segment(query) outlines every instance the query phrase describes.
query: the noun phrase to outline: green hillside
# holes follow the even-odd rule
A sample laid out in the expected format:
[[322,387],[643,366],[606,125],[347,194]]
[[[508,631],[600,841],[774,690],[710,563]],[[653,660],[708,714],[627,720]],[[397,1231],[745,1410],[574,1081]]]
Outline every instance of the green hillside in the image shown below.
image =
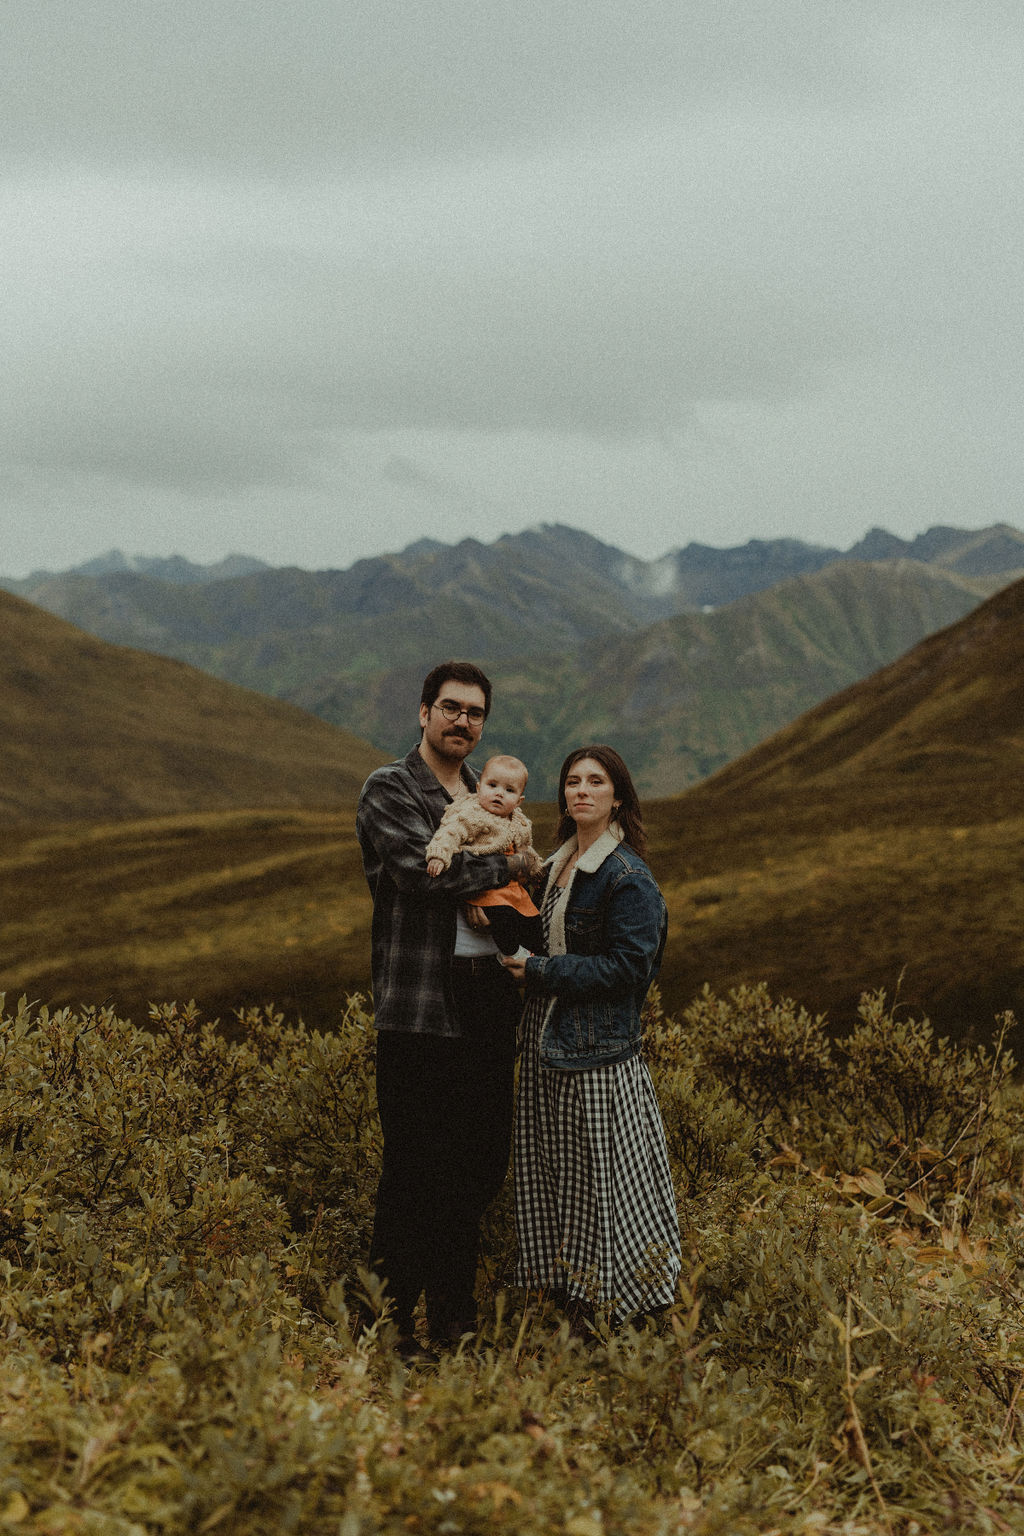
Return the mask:
[[[522,755],[531,768],[531,793],[551,795],[565,751],[582,740],[607,740],[618,746],[633,765],[638,785],[648,794],[674,794],[737,757],[808,708],[902,654],[924,636],[969,612],[984,594],[979,584],[943,570],[906,561],[876,564],[842,563],[783,583],[708,614],[683,614],[643,628],[604,634],[571,650],[560,645],[547,652],[504,651],[490,658],[479,640],[476,651],[495,682],[495,705],[487,729],[487,743]],[[358,716],[368,734],[398,753],[412,742],[422,666],[405,660],[366,678],[337,678],[325,693],[315,674],[294,695],[305,708],[334,721]]]
[[[968,613],[977,603],[978,592],[962,578],[909,561],[884,564],[843,563],[787,582],[706,615],[681,615],[606,646],[586,671],[580,666],[580,686],[551,720],[549,731],[561,741],[612,740],[637,767],[637,781],[646,793],[668,794],[707,776],[829,696],[900,656],[926,635]],[[558,765],[546,761],[549,776]]]
[[[788,540],[754,542],[730,551],[694,545],[646,563],[575,530],[554,525],[484,544],[469,539],[451,547],[431,541],[339,571],[261,570],[227,580],[163,581],[136,570],[44,577],[17,585],[33,600],[109,640],[171,655],[213,675],[291,702],[396,754],[414,738],[419,685],[427,666],[446,655],[471,655],[488,668],[498,686],[488,739],[529,759],[536,794],[550,794],[560,758],[579,736],[609,738],[625,748],[647,793],[673,793],[739,755],[829,694],[893,659],[927,634],[962,615],[1024,565],[1024,536],[1004,526],[973,533],[938,527],[908,544],[876,529],[847,555]],[[737,599],[709,612],[693,610],[724,597]]]

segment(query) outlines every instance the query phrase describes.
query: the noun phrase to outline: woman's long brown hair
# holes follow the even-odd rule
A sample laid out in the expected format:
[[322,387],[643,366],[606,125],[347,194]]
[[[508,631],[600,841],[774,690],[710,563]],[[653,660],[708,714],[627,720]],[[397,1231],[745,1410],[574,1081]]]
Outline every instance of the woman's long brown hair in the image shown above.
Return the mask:
[[558,847],[576,831],[575,823],[566,810],[565,780],[573,764],[587,758],[597,761],[609,775],[618,807],[611,818],[620,826],[626,843],[646,861],[647,855],[647,843],[638,796],[629,771],[619,753],[609,745],[587,745],[576,749],[565,759],[560,772],[558,792],[558,804],[560,819],[556,835]]

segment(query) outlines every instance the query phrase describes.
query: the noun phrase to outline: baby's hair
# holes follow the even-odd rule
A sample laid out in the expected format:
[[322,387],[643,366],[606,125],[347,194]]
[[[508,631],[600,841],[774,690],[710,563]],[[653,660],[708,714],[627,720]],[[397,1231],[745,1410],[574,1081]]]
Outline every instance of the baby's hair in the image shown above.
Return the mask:
[[485,763],[481,775],[481,781],[486,774],[488,768],[494,763],[516,771],[522,775],[524,790],[528,779],[528,770],[523,762],[515,756],[508,754],[493,754]]

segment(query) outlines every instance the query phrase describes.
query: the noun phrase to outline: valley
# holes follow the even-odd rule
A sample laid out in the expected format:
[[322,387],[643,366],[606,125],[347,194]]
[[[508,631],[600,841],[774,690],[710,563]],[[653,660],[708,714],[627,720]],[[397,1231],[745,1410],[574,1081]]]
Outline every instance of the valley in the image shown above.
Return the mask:
[[[0,603],[6,641],[0,685],[4,837],[0,846],[0,990],[56,1005],[112,1004],[139,1022],[152,1002],[191,1000],[229,1024],[236,1009],[269,1002],[317,1027],[332,1027],[348,993],[368,991],[369,905],[353,831],[355,794],[381,753],[313,716],[157,657],[104,644],[11,596]],[[667,895],[672,928],[661,985],[666,1007],[680,1011],[705,984],[720,992],[756,981],[828,1015],[836,1031],[850,1027],[861,992],[881,988],[955,1037],[986,1037],[1002,1009],[1024,1016],[1024,646],[1024,583],[1017,582],[811,708],[680,795],[645,796],[653,867]],[[760,668],[771,654],[781,685],[787,676],[783,640],[806,647],[812,604],[794,599],[775,588],[775,627],[751,627],[739,604],[723,611]],[[866,568],[852,563],[820,573],[834,595],[814,632],[818,658],[849,653],[850,635],[835,614],[854,605]],[[621,703],[666,754],[673,696],[666,674],[653,671],[648,689],[622,690]],[[867,667],[900,639],[899,617],[936,590],[904,563],[902,598],[860,657]],[[583,695],[566,703],[558,728],[577,741],[598,705]],[[530,698],[537,730],[553,728],[541,706],[545,678],[522,671],[519,698]],[[539,796],[531,806],[538,847],[550,847],[555,808]],[[710,688],[717,674],[706,652],[697,671]],[[486,745],[504,744],[492,718]]]
[[397,554],[360,561],[345,571],[247,568],[234,556],[230,575],[178,561],[128,563],[123,556],[72,573],[44,573],[8,586],[33,603],[110,642],[171,657],[220,679],[283,700],[363,739],[388,756],[407,750],[414,737],[419,684],[428,664],[447,655],[471,656],[487,669],[496,684],[489,739],[529,761],[533,794],[549,797],[567,746],[581,739],[609,739],[624,748],[645,794],[675,794],[723,766],[831,694],[889,662],[1024,572],[1024,535],[1003,525],[976,532],[937,527],[909,542],[876,529],[846,552],[779,538],[721,551],[694,544],[644,562],[574,529],[549,524],[485,545],[469,539],[451,547],[426,539]]

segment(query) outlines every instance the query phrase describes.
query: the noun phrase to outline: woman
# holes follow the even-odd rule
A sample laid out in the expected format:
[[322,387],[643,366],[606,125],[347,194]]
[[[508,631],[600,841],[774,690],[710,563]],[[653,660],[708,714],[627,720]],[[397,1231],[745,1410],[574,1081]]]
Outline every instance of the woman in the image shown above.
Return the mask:
[[517,1102],[514,1151],[518,1285],[553,1291],[574,1318],[586,1315],[589,1304],[605,1304],[617,1319],[670,1305],[679,1268],[677,1215],[660,1113],[651,1079],[641,1057],[643,1000],[661,962],[667,917],[663,898],[645,861],[646,841],[638,799],[628,770],[618,753],[608,746],[586,746],[571,753],[562,766],[559,786],[560,846],[551,859],[542,907],[549,955],[504,962],[526,989],[523,1053]]

